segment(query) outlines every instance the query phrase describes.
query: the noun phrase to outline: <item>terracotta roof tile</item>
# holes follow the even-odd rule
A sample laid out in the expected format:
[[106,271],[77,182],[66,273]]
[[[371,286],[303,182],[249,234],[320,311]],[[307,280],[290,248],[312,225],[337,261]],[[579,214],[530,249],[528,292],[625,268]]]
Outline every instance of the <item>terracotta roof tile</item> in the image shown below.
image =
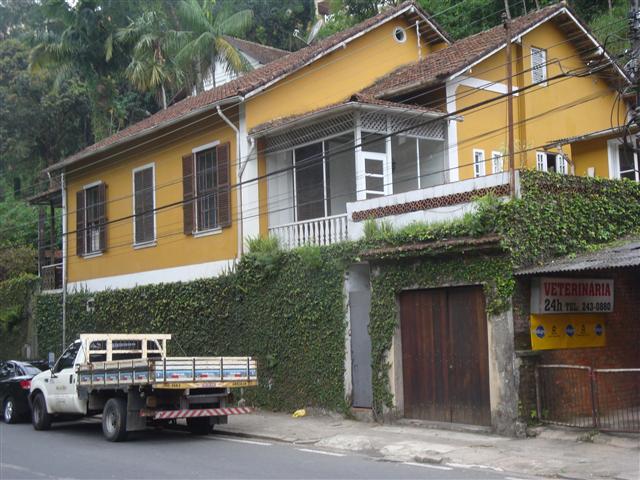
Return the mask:
[[[422,61],[402,67],[381,78],[371,86],[362,91],[366,94],[381,97],[401,90],[439,83],[451,75],[456,73],[480,59],[503,44],[506,40],[504,27],[499,25],[490,29],[457,41],[445,48],[429,55]],[[555,4],[512,20],[512,36],[518,35],[556,11],[567,7],[562,4]]]
[[282,76],[292,73],[306,65],[314,59],[361,32],[365,31],[380,22],[395,15],[408,7],[413,7],[424,13],[422,9],[416,5],[415,0],[409,0],[395,7],[389,9],[348,29],[333,35],[300,50],[290,53],[240,77],[213,89],[185,99],[100,141],[69,157],[51,166],[47,170],[55,170],[123,142],[135,135],[145,134],[163,126],[184,116],[212,106],[221,101],[246,94],[266,85]]

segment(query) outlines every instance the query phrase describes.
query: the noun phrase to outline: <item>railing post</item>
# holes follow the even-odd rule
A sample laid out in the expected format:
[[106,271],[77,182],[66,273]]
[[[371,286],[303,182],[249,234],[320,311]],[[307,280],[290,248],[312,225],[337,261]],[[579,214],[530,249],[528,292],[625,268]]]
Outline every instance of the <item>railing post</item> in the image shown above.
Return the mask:
[[598,429],[599,427],[598,409],[597,400],[597,388],[596,373],[590,366],[589,368],[590,387],[591,393],[592,415],[594,429]]
[[538,419],[538,421],[542,422],[541,394],[540,396],[540,385],[539,370],[537,365],[535,368],[534,377],[535,377],[536,397],[536,407]]

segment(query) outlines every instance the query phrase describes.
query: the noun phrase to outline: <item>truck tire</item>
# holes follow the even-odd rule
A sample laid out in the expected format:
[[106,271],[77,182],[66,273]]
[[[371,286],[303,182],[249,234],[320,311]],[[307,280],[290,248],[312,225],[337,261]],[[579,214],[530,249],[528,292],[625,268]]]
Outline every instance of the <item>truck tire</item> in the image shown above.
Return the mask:
[[207,435],[211,430],[210,421],[209,417],[202,417],[200,418],[187,418],[187,427],[191,434],[198,435]]
[[18,415],[17,413],[14,399],[12,397],[8,397],[4,402],[3,409],[3,418],[6,424],[11,424],[16,423],[18,419]]
[[46,401],[42,393],[37,393],[34,397],[32,401],[32,424],[35,430],[49,430],[51,426],[51,415],[47,412]]
[[127,411],[126,400],[119,398],[111,398],[106,403],[103,410],[102,421],[102,427],[103,433],[106,439],[113,442],[117,442],[124,441],[127,436],[126,423],[127,425]]

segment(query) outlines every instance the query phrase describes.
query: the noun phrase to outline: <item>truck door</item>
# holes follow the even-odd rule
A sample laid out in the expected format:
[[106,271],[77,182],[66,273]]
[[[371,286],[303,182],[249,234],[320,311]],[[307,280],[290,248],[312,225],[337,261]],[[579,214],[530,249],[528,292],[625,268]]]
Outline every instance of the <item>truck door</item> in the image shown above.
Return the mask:
[[47,399],[49,403],[49,407],[53,413],[86,413],[85,402],[80,402],[78,398],[76,387],[76,375],[75,371],[76,359],[81,353],[81,343],[78,341],[72,344],[60,357],[52,370],[47,389]]

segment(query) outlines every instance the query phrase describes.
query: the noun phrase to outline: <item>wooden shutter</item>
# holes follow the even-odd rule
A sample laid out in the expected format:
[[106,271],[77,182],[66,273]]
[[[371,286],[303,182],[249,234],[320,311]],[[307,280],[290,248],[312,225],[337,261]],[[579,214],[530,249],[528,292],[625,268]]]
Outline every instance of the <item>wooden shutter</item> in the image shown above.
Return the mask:
[[149,167],[143,171],[143,185],[144,190],[143,194],[144,224],[143,234],[144,236],[144,241],[151,241],[155,239],[154,222],[155,224],[154,185],[153,175],[154,171],[153,168]]
[[227,227],[231,225],[231,210],[230,187],[230,169],[229,154],[230,144],[226,143],[218,146],[216,150],[217,166],[217,207],[218,225],[221,227]]
[[135,215],[135,243],[141,243],[153,241],[155,236],[154,227],[154,218],[155,214],[154,210],[153,191],[153,168],[149,167],[142,170],[136,171],[134,175],[135,203],[134,213]]
[[194,167],[193,154],[189,154],[182,157],[183,185],[183,230],[186,235],[192,235],[194,228],[194,209],[195,205],[194,198]]
[[97,208],[98,214],[99,236],[99,250],[103,252],[107,249],[107,240],[106,236],[107,232],[107,228],[106,221],[107,223],[106,210],[106,183],[102,183],[98,185],[98,203]]
[[85,221],[85,192],[83,188],[82,190],[78,191],[76,195],[76,254],[79,256],[84,255],[86,242],[85,241],[86,236]]

